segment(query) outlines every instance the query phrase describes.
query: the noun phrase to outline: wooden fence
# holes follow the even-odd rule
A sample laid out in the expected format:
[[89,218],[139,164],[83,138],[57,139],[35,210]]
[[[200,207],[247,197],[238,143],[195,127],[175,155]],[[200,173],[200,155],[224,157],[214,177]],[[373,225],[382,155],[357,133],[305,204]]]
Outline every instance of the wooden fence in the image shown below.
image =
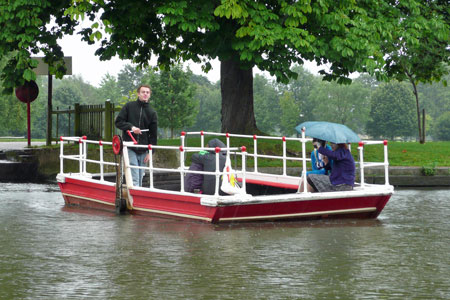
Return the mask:
[[59,108],[51,112],[52,118],[52,122],[55,126],[54,135],[50,132],[48,133],[52,141],[59,141],[59,136],[86,136],[90,139],[100,139],[106,141],[111,141],[114,134],[118,133],[118,130],[115,128],[114,123],[116,112],[120,111],[120,108],[116,108],[114,104],[106,100],[104,105],[85,105],[75,104],[73,109],[69,106],[68,110],[59,110]]

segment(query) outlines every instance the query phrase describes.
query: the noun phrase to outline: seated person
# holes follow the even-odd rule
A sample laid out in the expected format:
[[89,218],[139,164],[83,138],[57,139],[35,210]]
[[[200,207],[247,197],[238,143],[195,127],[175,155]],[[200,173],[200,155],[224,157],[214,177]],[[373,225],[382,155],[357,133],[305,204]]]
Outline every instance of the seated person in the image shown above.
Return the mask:
[[[318,151],[319,153],[326,156],[334,161],[333,167],[329,176],[321,174],[311,174],[307,176],[308,187],[308,191],[313,192],[349,191],[353,189],[355,177],[355,162],[348,148],[347,144],[337,144],[331,143],[332,150],[327,149],[323,142]],[[331,168],[329,163],[325,165],[325,169]]]
[[[203,176],[205,176],[203,174],[193,173],[187,173],[185,179],[184,187],[186,192],[190,192],[193,193],[195,192],[202,193]],[[203,171],[203,165],[199,163],[191,162],[191,164],[189,168],[189,170],[194,171]],[[197,154],[199,155],[203,155],[207,154],[207,151],[201,151]]]
[[[312,170],[306,173],[307,175],[312,174],[322,174],[329,175],[331,168],[329,170],[325,169],[325,164],[324,159],[327,160],[326,156],[321,155],[323,154],[318,153],[318,148],[320,145],[318,142],[318,140],[314,138],[313,141],[314,150],[311,153],[311,160]],[[332,149],[329,145],[325,145],[327,149],[332,150]],[[333,162],[331,159],[330,166],[332,167]]]
[[[186,180],[185,190],[189,192],[194,192],[194,188],[195,189],[201,188],[201,193],[211,195],[215,194],[216,179],[216,175],[207,175],[187,173]],[[196,170],[201,170],[211,172],[216,172],[216,155],[215,150],[210,150],[208,151],[202,151],[193,155],[191,158],[191,165],[190,169],[193,168]],[[226,148],[226,146],[223,142],[216,138],[209,141],[207,145],[208,148],[216,148],[214,147]],[[226,151],[221,151],[219,154],[219,170],[221,173],[225,165],[226,159]],[[222,196],[224,194],[219,187],[219,192]],[[219,185],[220,188],[220,182]]]

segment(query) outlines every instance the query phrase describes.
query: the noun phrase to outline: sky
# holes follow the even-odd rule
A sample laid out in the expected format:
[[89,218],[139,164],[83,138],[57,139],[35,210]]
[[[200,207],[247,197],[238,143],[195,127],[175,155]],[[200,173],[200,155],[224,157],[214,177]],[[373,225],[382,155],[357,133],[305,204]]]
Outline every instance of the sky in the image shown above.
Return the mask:
[[[111,75],[116,77],[122,68],[127,64],[131,64],[131,61],[127,60],[121,60],[117,57],[114,58],[108,61],[100,61],[98,57],[94,54],[98,46],[94,45],[89,45],[85,42],[81,41],[81,36],[78,35],[66,36],[59,41],[65,56],[72,56],[72,75],[80,75],[84,80],[94,86],[98,87],[103,77],[108,73]],[[207,74],[202,71],[200,65],[191,62],[185,63],[186,67],[188,64],[193,73],[205,76],[212,82],[217,82],[220,78],[220,63],[217,59],[211,62],[212,68]],[[303,66],[313,74],[318,74],[319,67],[314,62],[306,62]],[[263,74],[269,78],[268,72]],[[258,70],[254,71],[258,73],[262,73]]]

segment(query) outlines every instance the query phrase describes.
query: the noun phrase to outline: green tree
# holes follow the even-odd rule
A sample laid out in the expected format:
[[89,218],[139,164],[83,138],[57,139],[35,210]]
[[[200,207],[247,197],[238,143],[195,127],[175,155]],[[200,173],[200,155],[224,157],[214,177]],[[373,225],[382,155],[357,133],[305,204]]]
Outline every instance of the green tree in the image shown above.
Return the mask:
[[414,112],[413,95],[406,85],[398,82],[393,81],[389,83],[384,83],[379,86],[372,95],[371,100],[371,109],[370,114],[371,120],[369,120],[367,127],[367,133],[372,136],[377,137],[387,137],[391,139],[395,137],[407,137],[412,135],[414,131],[414,127],[415,119]]
[[302,64],[304,59],[315,60],[320,64],[328,63],[332,66],[329,73],[324,72],[326,79],[338,79],[343,83],[350,72],[369,70],[374,71],[377,64],[382,63],[383,54],[378,51],[377,31],[383,29],[383,20],[378,17],[370,19],[367,10],[376,10],[379,6],[368,2],[343,1],[337,6],[333,0],[326,0],[312,3],[307,1],[287,2],[282,0],[266,3],[248,0],[237,2],[233,0],[214,2],[206,0],[186,1],[152,1],[150,5],[147,1],[110,2],[85,0],[76,2],[67,12],[75,17],[84,14],[93,19],[100,10],[99,18],[103,21],[106,32],[113,32],[110,36],[100,36],[97,23],[93,26],[82,31],[86,40],[100,37],[102,46],[97,52],[102,59],[108,59],[115,55],[133,60],[140,65],[147,64],[152,55],[156,55],[160,66],[164,68],[180,59],[203,63],[205,72],[210,69],[209,60],[217,58],[221,61],[222,131],[251,133],[257,130],[253,106],[253,84],[252,67],[257,66],[260,70],[267,71],[281,81],[287,82],[288,78],[296,76],[290,69],[292,63]]
[[221,126],[220,117],[220,84],[212,84],[206,77],[198,75],[192,75],[191,80],[195,87],[195,91],[194,98],[196,103],[198,103],[195,121],[193,125],[187,128],[191,131],[212,131],[216,132],[220,131]]
[[121,90],[120,89],[117,81],[116,78],[108,73],[102,79],[98,91],[102,98],[107,99],[105,100],[110,99],[111,103],[118,104],[121,102],[122,98]]
[[273,134],[278,132],[280,127],[280,119],[282,115],[279,100],[279,96],[277,91],[271,82],[265,77],[256,73],[254,80],[254,86],[253,88],[254,92],[255,116],[257,124],[259,129],[266,133]]
[[[410,7],[418,6],[425,1],[413,0],[394,2],[388,0],[372,1],[343,0],[338,3],[334,0],[308,1],[285,1],[224,0],[219,2],[204,0],[107,1],[101,0],[55,1],[43,0],[30,1],[20,0],[6,2],[0,8],[0,53],[18,52],[3,71],[4,81],[10,92],[15,84],[33,78],[32,68],[35,64],[29,55],[43,49],[52,67],[55,60],[63,55],[56,46],[56,37],[64,33],[70,34],[75,24],[72,18],[86,16],[93,21],[92,25],[81,30],[82,38],[92,44],[97,39],[102,44],[96,53],[103,61],[117,55],[122,59],[129,59],[145,68],[153,55],[158,57],[157,63],[163,70],[180,60],[192,60],[203,65],[205,72],[210,69],[210,60],[217,58],[221,61],[222,131],[250,133],[257,131],[253,105],[253,79],[252,68],[256,66],[285,82],[297,75],[289,69],[292,64],[302,64],[305,59],[330,66],[329,71],[321,70],[326,80],[337,79],[340,83],[349,82],[348,75],[354,71],[374,73],[381,70],[384,64],[384,53],[391,53],[390,49],[381,48],[382,42],[388,44],[405,38],[392,35],[393,24],[401,23],[406,15],[389,13],[389,9],[402,9],[398,3],[407,2]],[[427,1],[442,5],[430,8],[430,13],[439,10],[446,1]],[[53,17],[56,21],[55,29],[48,26]],[[62,74],[59,69],[51,68],[52,73]],[[442,19],[436,18],[438,25],[444,24]],[[429,32],[423,30],[423,37]]]
[[417,88],[420,96],[423,102],[423,108],[425,108],[427,114],[428,114],[434,119],[438,119],[443,112],[450,111],[450,89],[448,86],[444,85],[444,81],[450,82],[450,73],[442,78],[441,82],[436,82],[432,84],[426,84],[420,83]]
[[384,25],[386,29],[385,33],[386,39],[382,40],[382,50],[387,56],[383,70],[388,77],[401,81],[408,81],[412,86],[415,98],[419,139],[420,143],[425,143],[425,132],[421,118],[421,106],[419,102],[419,94],[417,88],[417,83],[430,83],[440,80],[444,75],[449,73],[450,53],[450,29],[449,4],[447,0],[424,1],[410,1],[399,1],[394,5],[382,6],[381,11],[384,15],[388,14],[394,17],[395,22],[388,22]]
[[450,139],[450,111],[448,111],[444,113],[436,120],[434,128],[432,135],[435,139],[449,141]]
[[299,106],[296,102],[291,92],[285,92],[280,98],[280,105],[282,113],[280,123],[280,130],[283,135],[288,136],[294,135],[296,131],[295,128],[299,123],[299,120],[301,108]]
[[134,66],[127,64],[123,68],[118,75],[117,84],[119,88],[122,95],[127,97],[130,92],[135,92],[138,87],[142,82],[142,80],[145,74],[144,70],[139,69]]
[[62,78],[66,68],[63,61],[63,53],[57,41],[64,34],[73,35],[74,29],[78,22],[64,12],[71,4],[72,0],[37,0],[33,1],[23,0],[8,1],[2,0],[0,3],[0,29],[0,58],[7,57],[6,65],[2,68],[1,77],[4,94],[11,94],[15,87],[23,85],[25,81],[35,80],[36,76],[32,70],[38,64],[37,60],[32,60],[31,55],[35,55],[41,52],[45,55],[45,60],[49,65],[49,70],[51,74],[56,74],[58,78]]
[[358,82],[354,82],[350,85],[340,85],[334,82],[320,82],[310,94],[310,100],[314,106],[313,113],[316,120],[320,120],[344,124],[358,132],[363,134],[365,125],[368,119],[369,112],[370,90]]
[[154,107],[158,114],[158,126],[161,128],[169,128],[171,132],[171,137],[173,138],[175,129],[185,128],[192,125],[195,117],[194,112],[196,108],[196,104],[193,99],[194,91],[194,86],[191,84],[190,79],[191,72],[184,72],[181,65],[177,65],[169,71],[163,71],[157,77],[153,77],[152,86],[152,95],[151,97]]

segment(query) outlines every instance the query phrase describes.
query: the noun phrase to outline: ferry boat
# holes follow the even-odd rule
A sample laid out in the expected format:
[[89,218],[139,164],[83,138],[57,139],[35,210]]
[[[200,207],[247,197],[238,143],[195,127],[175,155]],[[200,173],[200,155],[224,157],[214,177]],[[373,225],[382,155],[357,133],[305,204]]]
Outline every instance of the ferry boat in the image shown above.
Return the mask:
[[[56,178],[67,207],[71,205],[141,215],[157,215],[199,220],[213,223],[270,220],[339,218],[377,218],[394,192],[393,186],[389,184],[387,141],[362,141],[358,143],[359,157],[357,164],[359,172],[359,180],[352,191],[312,193],[300,188],[302,182],[306,185],[307,163],[306,143],[311,142],[302,130],[301,137],[279,137],[207,132],[181,132],[180,146],[139,145],[133,142],[123,142],[119,136],[115,136],[111,142],[89,140],[84,137],[60,137],[60,171]],[[216,176],[215,194],[209,195],[185,192],[184,179],[189,172]],[[184,163],[189,152],[197,152],[203,150],[214,150],[216,154],[216,172],[192,171]],[[134,148],[146,148],[150,156],[149,165],[144,167],[131,166],[128,157],[128,150]],[[369,184],[364,182],[364,170],[369,167],[385,166],[385,184]],[[175,152],[178,161],[176,167],[158,166],[154,163],[155,157],[153,149],[159,152]],[[364,149],[369,145],[384,145],[384,158],[380,158],[380,162],[364,162]],[[272,155],[258,153],[258,141],[269,139],[280,142],[281,153]],[[142,187],[134,186],[131,173],[132,168],[145,168],[149,183]],[[226,140],[226,148],[205,148],[205,138],[218,137]],[[162,186],[157,182],[161,174],[170,174],[179,181],[175,186]],[[223,185],[219,183],[221,176],[226,184],[230,184],[227,179],[234,175],[239,183],[227,190],[230,194],[223,195],[219,192]],[[278,174],[273,174],[274,168],[263,168],[257,165],[262,160],[270,160],[279,162]],[[79,154],[65,154],[65,146],[68,142],[79,143]],[[106,180],[106,175],[104,171],[106,166],[111,166],[118,172],[114,182]],[[288,155],[287,142],[292,143],[301,143],[301,153]],[[228,164],[224,170],[219,170],[219,155],[220,151],[226,151]],[[112,147],[116,156],[113,161],[104,160],[104,147]],[[288,174],[288,161],[293,161],[301,167],[299,174]],[[193,147],[187,145],[187,136],[200,136],[200,146]],[[68,160],[76,161],[78,173],[64,171]],[[87,145],[99,149],[98,159],[88,157]],[[97,164],[100,172],[95,174],[87,172],[86,164]],[[234,138],[247,144],[239,147],[231,147]],[[228,166],[231,156],[236,166]],[[246,151],[253,144],[251,153]]]

